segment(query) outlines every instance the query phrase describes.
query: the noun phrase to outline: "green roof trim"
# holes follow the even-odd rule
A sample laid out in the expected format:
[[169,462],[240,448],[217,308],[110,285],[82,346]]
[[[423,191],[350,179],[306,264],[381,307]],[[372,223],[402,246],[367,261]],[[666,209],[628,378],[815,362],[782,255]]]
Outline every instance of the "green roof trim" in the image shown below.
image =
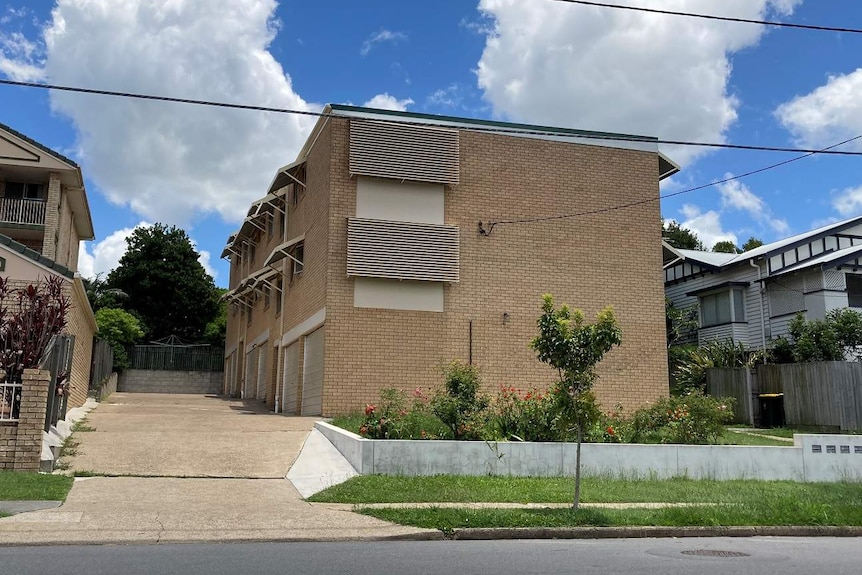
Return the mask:
[[4,245],[12,251],[19,253],[26,258],[50,269],[70,279],[74,279],[74,273],[68,268],[48,258],[43,256],[38,252],[4,235],[0,234],[0,245]]
[[79,167],[76,162],[23,134],[5,124],[0,121],[0,129],[4,130],[15,136],[36,147],[75,168]]
[[388,110],[340,104],[329,104],[330,108],[334,111],[389,115],[409,119],[417,119],[473,125],[477,125],[485,127],[515,130],[537,131],[568,136],[588,136],[592,138],[599,138],[603,137],[617,139],[622,139],[634,142],[657,143],[659,138],[655,137],[608,132],[603,132],[556,127],[470,118]]

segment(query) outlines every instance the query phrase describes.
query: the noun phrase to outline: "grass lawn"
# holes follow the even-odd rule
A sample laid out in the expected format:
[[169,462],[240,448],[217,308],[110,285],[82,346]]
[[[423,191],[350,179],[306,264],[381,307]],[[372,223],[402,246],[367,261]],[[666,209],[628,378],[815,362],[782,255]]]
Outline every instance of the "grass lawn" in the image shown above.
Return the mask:
[[65,500],[74,480],[70,477],[58,475],[51,475],[27,472],[0,471],[0,500],[8,501],[23,500]]
[[[517,509],[359,509],[362,513],[397,523],[445,530],[460,527],[544,527],[590,525],[610,526],[619,525],[696,526],[709,525],[862,525],[862,484],[841,483],[833,484],[800,483],[785,481],[716,481],[683,479],[630,481],[617,479],[589,477],[583,480],[581,501],[590,503],[647,502],[707,503],[712,505],[700,507],[653,509],[583,509],[576,513],[568,509],[521,510]],[[312,496],[309,501],[346,503],[461,502],[565,503],[571,502],[572,478],[459,477],[453,476],[409,477],[361,476]]]

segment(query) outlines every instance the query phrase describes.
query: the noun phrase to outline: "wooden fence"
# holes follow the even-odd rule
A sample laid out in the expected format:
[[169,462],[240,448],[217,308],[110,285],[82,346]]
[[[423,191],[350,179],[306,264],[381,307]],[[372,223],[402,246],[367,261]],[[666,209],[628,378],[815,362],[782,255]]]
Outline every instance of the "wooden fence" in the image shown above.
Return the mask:
[[735,423],[746,423],[752,420],[752,387],[755,383],[749,380],[753,379],[753,374],[747,368],[714,368],[707,370],[707,394],[716,397],[730,397],[735,400],[733,408]]
[[[820,362],[802,364],[758,365],[750,383],[746,382],[747,368],[719,368],[707,370],[707,392],[711,395],[754,399],[761,393],[783,393],[785,418],[788,425],[837,427],[843,430],[862,430],[862,362]],[[744,412],[734,411],[738,422],[749,422],[757,416],[757,402],[753,401],[751,419]]]
[[130,363],[130,369],[145,370],[220,372],[224,370],[224,349],[220,347],[202,346],[137,345],[129,349]]

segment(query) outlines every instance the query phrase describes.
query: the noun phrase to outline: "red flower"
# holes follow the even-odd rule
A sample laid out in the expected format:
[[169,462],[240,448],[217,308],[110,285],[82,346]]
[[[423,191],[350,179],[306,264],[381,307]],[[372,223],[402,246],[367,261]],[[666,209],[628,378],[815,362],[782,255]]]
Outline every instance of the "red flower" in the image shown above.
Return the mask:
[[533,393],[529,392],[525,395],[524,399],[526,400],[530,400],[532,398],[532,394]]
[[375,411],[376,407],[376,406],[371,404],[367,404],[365,408],[365,414],[366,416],[370,416]]
[[607,433],[612,436],[616,435],[614,429],[610,426],[608,427],[607,428]]

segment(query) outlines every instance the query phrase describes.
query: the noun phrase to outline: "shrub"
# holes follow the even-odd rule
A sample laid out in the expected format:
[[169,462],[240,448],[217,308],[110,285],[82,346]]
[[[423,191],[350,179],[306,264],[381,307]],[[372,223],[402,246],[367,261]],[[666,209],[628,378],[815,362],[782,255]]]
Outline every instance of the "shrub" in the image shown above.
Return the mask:
[[144,333],[137,318],[128,312],[117,308],[101,308],[95,314],[95,318],[98,328],[98,336],[109,343],[113,352],[113,370],[120,372],[129,367],[129,360],[126,348],[137,342],[143,337]]
[[18,289],[12,288],[7,278],[0,277],[0,371],[11,381],[20,381],[23,370],[37,367],[53,336],[62,332],[66,325],[71,304],[64,292],[64,282],[57,277],[50,277],[41,282]]
[[365,418],[359,429],[360,435],[373,439],[437,439],[449,437],[447,429],[441,421],[431,413],[424,394],[419,388],[412,392],[412,403],[408,409],[407,405],[408,401],[404,392],[391,388],[382,390],[378,404],[370,404],[365,407]]
[[773,345],[773,353],[776,361],[780,363],[831,361],[843,361],[850,355],[859,360],[859,349],[862,344],[862,314],[850,308],[831,310],[823,320],[806,320],[801,312],[789,323],[789,338],[778,338]]
[[443,389],[437,391],[431,400],[431,410],[443,423],[449,430],[455,439],[462,440],[481,439],[483,435],[484,420],[489,403],[488,397],[479,393],[481,383],[477,367],[454,361],[444,369],[445,380]]
[[675,353],[675,368],[673,373],[674,387],[670,390],[676,395],[684,395],[694,391],[705,392],[706,380],[706,370],[715,367],[744,367],[760,360],[759,353],[745,350],[741,342],[736,342],[729,340],[707,342],[698,347],[679,350]]
[[637,443],[704,444],[716,443],[723,431],[723,425],[730,423],[733,418],[733,398],[718,398],[706,396],[699,392],[692,392],[687,395],[662,399],[651,406],[642,408],[634,413],[629,423],[630,427],[627,431],[630,436],[627,440]]
[[560,437],[560,431],[556,424],[552,394],[533,389],[522,396],[516,388],[503,386],[493,404],[493,414],[490,419],[491,431],[494,437],[504,440],[529,441],[558,441]]

